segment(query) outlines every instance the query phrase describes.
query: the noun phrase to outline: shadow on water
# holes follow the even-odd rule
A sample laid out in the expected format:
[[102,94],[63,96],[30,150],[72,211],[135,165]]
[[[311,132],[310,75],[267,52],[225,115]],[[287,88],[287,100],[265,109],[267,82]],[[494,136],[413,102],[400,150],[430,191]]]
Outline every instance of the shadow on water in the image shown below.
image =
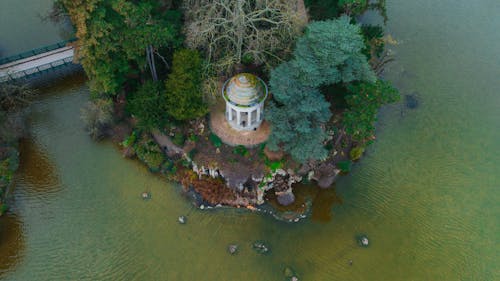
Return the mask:
[[60,189],[60,181],[56,171],[55,166],[50,160],[45,151],[30,139],[23,139],[20,143],[20,164],[18,172],[18,180],[25,183],[25,191],[29,193],[40,193],[55,192]]
[[312,201],[311,214],[311,218],[313,221],[326,223],[332,219],[332,207],[337,204],[342,204],[341,198],[337,196],[334,185],[331,188],[323,189],[313,184],[295,184],[293,187],[293,192],[295,196],[295,202],[287,206],[283,206],[279,204],[273,190],[268,191],[266,194],[266,201],[277,210],[281,212],[288,211],[295,211],[300,213],[303,212],[306,207],[306,203],[308,200]]
[[1,217],[0,218],[0,278],[7,272],[13,270],[20,260],[21,260],[24,247],[24,236],[22,232],[22,224],[18,217],[10,213],[8,213]]

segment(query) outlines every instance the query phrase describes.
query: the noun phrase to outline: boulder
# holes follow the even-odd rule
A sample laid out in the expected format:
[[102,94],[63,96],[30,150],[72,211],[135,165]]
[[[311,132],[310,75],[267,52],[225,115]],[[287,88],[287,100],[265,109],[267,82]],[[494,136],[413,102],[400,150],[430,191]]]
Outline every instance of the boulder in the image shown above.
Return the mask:
[[178,222],[181,224],[185,224],[187,222],[187,218],[184,216],[182,215],[178,217]]
[[293,193],[291,192],[284,192],[282,193],[281,193],[277,196],[277,200],[280,205],[287,206],[295,202],[295,197]]
[[405,103],[406,107],[410,109],[414,109],[418,107],[419,103],[417,96],[417,93],[411,93],[413,94],[405,95]]
[[263,242],[259,241],[255,241],[252,245],[252,248],[258,253],[262,254],[266,254],[270,253],[270,248]]
[[231,255],[235,255],[237,253],[238,249],[238,245],[236,244],[230,244],[228,247],[228,251]]

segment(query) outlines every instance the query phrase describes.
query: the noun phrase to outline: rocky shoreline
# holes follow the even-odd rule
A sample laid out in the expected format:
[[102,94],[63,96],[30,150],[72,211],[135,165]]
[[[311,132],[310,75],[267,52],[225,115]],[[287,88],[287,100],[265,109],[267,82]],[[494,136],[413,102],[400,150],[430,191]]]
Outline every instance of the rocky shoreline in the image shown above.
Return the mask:
[[[340,153],[335,153],[335,156],[324,161],[311,162],[300,166],[293,163],[294,167],[287,167],[283,165],[277,168],[258,165],[263,159],[255,159],[247,155],[249,162],[238,161],[227,166],[227,153],[224,147],[211,147],[210,143],[199,141],[196,144],[188,141],[181,147],[175,144],[172,137],[173,133],[167,134],[156,130],[150,134],[151,139],[157,144],[168,161],[183,164],[178,166],[174,173],[170,173],[168,179],[178,182],[182,185],[185,195],[190,198],[198,209],[207,210],[222,208],[238,208],[270,215],[278,220],[289,222],[297,222],[309,216],[312,206],[312,200],[308,199],[296,208],[284,210],[279,210],[267,201],[266,194],[272,193],[279,205],[288,206],[295,202],[294,185],[298,183],[308,182],[314,182],[321,188],[329,188],[342,172],[334,163],[348,158],[347,152],[350,147]],[[204,132],[203,120],[191,128],[198,128],[199,139],[208,138],[209,132]],[[260,153],[265,155],[266,161],[275,161],[283,155],[276,155],[263,149]],[[207,156],[208,152],[203,155],[199,152],[194,156],[192,152],[201,146],[214,150],[213,155]],[[130,151],[130,147],[122,147],[123,156],[134,157],[134,153]],[[218,161],[213,160],[222,154],[226,156]],[[260,148],[250,148],[252,154]],[[220,161],[223,165],[217,165]]]

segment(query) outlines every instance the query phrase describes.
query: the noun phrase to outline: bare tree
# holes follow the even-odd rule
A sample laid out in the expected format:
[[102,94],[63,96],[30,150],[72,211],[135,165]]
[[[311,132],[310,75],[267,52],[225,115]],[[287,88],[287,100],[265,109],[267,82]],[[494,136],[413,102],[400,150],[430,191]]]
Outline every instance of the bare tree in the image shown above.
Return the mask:
[[280,61],[283,56],[290,52],[295,39],[302,31],[307,22],[307,16],[303,4],[303,0],[296,1],[288,0],[186,0],[184,6],[186,21],[185,31],[186,35],[186,42],[189,47],[199,49],[205,52],[212,67],[218,71],[226,71],[231,69],[234,64],[241,63],[244,58],[252,59],[257,63],[267,63]]

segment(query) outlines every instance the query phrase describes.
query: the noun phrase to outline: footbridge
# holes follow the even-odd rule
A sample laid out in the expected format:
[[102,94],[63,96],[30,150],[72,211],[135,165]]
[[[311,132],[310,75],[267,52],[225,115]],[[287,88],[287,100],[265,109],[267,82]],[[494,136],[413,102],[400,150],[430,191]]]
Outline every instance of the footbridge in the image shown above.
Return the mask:
[[61,68],[65,66],[73,64],[74,51],[74,47],[68,44],[76,40],[74,39],[59,42],[59,43],[35,49],[15,55],[3,58],[0,58],[0,83],[16,80],[23,78],[28,78]]

